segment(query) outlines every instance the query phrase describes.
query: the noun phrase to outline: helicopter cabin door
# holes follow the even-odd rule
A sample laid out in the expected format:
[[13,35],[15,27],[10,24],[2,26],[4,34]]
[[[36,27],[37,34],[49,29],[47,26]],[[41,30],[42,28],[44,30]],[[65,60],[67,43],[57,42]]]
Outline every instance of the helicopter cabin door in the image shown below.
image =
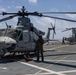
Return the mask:
[[[26,32],[22,31],[18,31],[17,37],[18,35],[17,41],[18,39],[17,43],[18,47],[24,48],[25,46],[25,41],[26,43],[29,42],[29,34],[27,30],[24,31]],[[24,34],[25,34],[25,35],[24,36]],[[25,37],[25,38],[24,39],[24,37]]]
[[30,51],[34,51],[35,49],[36,44],[35,44],[33,36],[34,37],[33,35],[32,37],[32,32],[28,31],[29,30],[24,30],[23,32],[23,36],[24,46],[26,49],[26,50]]
[[18,36],[19,37],[18,40],[18,45],[17,43],[18,47],[19,47],[23,49],[24,50],[29,50],[30,51],[35,49],[35,42],[33,41],[33,37],[31,36],[31,32],[27,30],[23,30],[25,31],[20,32]]

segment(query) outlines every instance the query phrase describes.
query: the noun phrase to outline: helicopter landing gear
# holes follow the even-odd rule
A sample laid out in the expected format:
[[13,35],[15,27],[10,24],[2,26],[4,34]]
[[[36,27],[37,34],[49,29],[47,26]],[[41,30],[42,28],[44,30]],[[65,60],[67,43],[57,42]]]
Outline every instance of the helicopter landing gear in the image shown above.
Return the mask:
[[32,61],[33,59],[29,56],[29,52],[25,52],[24,57],[27,63],[27,61]]

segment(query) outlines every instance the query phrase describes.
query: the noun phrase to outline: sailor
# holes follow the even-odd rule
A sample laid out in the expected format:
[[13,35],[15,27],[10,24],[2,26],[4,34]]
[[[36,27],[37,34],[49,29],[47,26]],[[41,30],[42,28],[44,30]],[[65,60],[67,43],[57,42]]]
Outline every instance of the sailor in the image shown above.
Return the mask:
[[65,38],[63,36],[62,43],[63,44],[65,44]]
[[39,35],[39,37],[37,41],[36,40],[36,44],[37,56],[37,61],[39,61],[40,55],[41,53],[41,61],[44,61],[43,50],[43,45],[44,41],[41,35]]

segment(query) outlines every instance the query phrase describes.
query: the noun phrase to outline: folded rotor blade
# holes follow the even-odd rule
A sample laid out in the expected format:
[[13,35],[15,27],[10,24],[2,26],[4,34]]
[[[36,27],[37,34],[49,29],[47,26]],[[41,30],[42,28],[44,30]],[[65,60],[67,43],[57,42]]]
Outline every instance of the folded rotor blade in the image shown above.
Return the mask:
[[54,32],[53,30],[53,35],[52,39],[54,39]]
[[71,30],[73,28],[66,28],[66,30]]
[[66,19],[57,17],[49,16],[43,15],[41,16],[51,18],[58,19],[68,21],[72,22],[76,22],[76,20],[74,20]]
[[55,27],[56,23],[56,19],[55,18],[54,27],[54,32],[56,35]]
[[17,16],[18,15],[12,15],[14,16],[5,17],[7,18],[0,19],[0,22],[8,20],[13,18]]
[[52,28],[53,28],[53,24],[51,23]]
[[72,29],[65,29],[67,30],[63,30],[62,32],[68,31]]
[[56,35],[55,26],[54,28],[54,32]]
[[53,40],[54,38],[54,34],[56,34],[55,27],[53,27]]
[[67,30],[76,29],[76,27],[71,27],[73,28],[66,28]]
[[74,29],[76,29],[76,27],[72,28],[65,28],[67,29],[61,32],[63,32]]

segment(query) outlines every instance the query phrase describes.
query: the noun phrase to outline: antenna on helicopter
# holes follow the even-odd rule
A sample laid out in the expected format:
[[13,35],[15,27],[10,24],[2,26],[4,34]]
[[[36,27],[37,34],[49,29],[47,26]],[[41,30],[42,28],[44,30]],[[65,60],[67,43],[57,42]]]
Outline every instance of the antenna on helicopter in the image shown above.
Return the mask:
[[22,5],[22,10],[21,8],[22,12],[23,12],[27,9],[23,6]]
[[6,35],[8,28],[9,27],[7,23],[5,22],[7,28],[6,28],[4,36],[5,35]]

